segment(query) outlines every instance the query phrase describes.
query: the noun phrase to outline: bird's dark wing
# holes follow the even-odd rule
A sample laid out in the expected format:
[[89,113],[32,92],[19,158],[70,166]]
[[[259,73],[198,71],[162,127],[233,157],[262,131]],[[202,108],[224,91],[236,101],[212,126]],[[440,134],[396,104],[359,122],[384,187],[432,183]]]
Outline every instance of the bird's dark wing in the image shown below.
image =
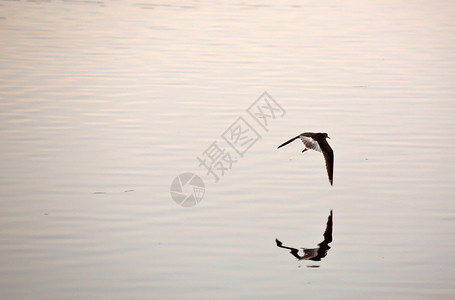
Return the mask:
[[332,148],[331,148],[326,139],[320,139],[319,141],[319,145],[324,156],[326,164],[326,167],[330,183],[333,185],[333,174],[334,156]]
[[277,147],[280,148],[290,143],[300,137],[301,136],[297,136],[287,141],[279,146]]

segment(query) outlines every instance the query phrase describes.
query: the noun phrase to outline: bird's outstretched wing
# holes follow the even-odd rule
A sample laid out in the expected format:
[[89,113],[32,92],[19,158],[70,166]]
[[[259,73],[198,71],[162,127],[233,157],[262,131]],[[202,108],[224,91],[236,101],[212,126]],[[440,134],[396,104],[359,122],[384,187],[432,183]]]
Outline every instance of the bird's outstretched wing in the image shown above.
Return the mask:
[[278,145],[278,149],[290,143],[300,137],[301,136],[297,136],[287,141],[279,146]]
[[333,175],[334,157],[333,150],[325,139],[321,139],[319,142],[319,146],[323,155],[325,159],[328,176],[331,185],[333,185]]

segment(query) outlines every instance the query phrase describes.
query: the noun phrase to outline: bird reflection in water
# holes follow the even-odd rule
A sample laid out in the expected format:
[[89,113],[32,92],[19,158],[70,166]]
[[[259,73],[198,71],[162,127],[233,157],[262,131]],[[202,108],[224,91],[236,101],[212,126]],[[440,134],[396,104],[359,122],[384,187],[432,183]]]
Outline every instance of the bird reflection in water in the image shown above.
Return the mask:
[[319,248],[313,248],[309,249],[305,248],[301,248],[303,251],[303,255],[299,255],[299,249],[294,248],[285,246],[282,242],[276,239],[276,243],[278,247],[290,250],[290,252],[293,256],[299,260],[306,260],[319,261],[326,256],[328,251],[331,247],[328,245],[332,242],[333,222],[333,214],[331,209],[328,219],[326,227],[324,234],[324,240],[318,244]]

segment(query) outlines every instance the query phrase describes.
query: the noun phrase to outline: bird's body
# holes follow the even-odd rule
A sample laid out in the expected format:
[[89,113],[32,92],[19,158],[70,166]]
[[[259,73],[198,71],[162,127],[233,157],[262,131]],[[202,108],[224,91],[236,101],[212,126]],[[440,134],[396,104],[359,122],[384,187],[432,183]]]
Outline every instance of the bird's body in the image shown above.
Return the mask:
[[327,133],[321,133],[305,132],[287,141],[279,146],[278,149],[290,143],[299,138],[300,138],[305,146],[302,152],[304,152],[310,149],[317,151],[322,152],[325,159],[327,172],[329,179],[331,185],[333,185],[333,172],[334,156],[333,151],[325,138],[330,138]]

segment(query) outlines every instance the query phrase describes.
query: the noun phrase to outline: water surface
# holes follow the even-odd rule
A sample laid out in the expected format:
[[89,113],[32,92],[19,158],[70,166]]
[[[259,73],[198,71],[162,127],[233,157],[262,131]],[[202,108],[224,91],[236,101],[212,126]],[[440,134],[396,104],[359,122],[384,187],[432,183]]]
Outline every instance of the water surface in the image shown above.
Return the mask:
[[[0,13],[0,162],[3,170],[0,174],[0,288],[4,299],[154,299],[221,299],[382,298],[455,298],[454,178],[455,80],[455,16],[452,1],[381,1],[324,3],[319,1],[245,2],[165,1],[121,1],[2,1]],[[304,131],[328,132],[335,155],[334,186],[329,185],[322,155],[312,150],[302,154],[300,141],[277,150],[276,146]],[[206,191],[201,202],[192,208],[181,207],[172,200],[169,188],[176,175],[192,171],[203,179]],[[214,141],[238,159],[217,183],[197,161]],[[221,137],[240,116],[261,136],[241,158]],[[328,215],[333,209],[333,229],[330,249],[321,260],[298,260],[276,244],[276,238],[288,247],[315,249],[324,238]],[[246,111],[266,90],[286,113],[270,122],[266,131]]]

